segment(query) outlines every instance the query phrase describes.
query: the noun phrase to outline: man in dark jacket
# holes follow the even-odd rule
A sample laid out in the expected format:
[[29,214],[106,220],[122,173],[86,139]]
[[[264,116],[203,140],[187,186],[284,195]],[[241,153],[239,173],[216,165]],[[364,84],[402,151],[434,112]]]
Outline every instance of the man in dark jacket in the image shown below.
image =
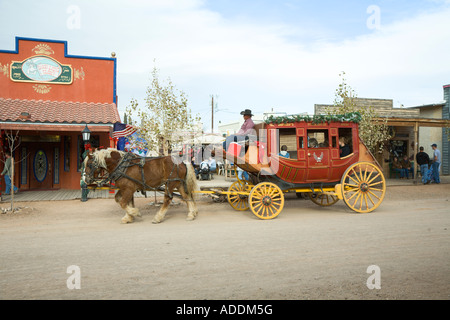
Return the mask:
[[426,183],[426,175],[428,170],[428,166],[430,161],[430,159],[427,153],[424,152],[424,148],[421,146],[419,149],[419,151],[416,156],[416,160],[418,165],[420,168],[420,170],[423,184],[424,183]]

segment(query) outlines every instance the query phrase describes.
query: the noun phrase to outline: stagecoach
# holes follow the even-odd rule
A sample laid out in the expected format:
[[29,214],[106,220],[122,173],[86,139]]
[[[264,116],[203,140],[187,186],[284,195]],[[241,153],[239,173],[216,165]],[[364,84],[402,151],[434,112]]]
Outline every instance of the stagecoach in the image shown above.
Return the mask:
[[[341,199],[352,210],[359,213],[373,212],[381,203],[385,195],[386,187],[385,179],[379,164],[360,138],[358,132],[359,114],[353,113],[340,116],[323,116],[305,117],[297,116],[278,118],[269,118],[263,123],[255,126],[256,137],[247,139],[243,143],[229,147],[223,154],[232,163],[249,173],[249,180],[236,179],[225,193],[228,201],[235,210],[242,211],[250,209],[260,219],[272,219],[278,216],[284,207],[284,193],[294,192],[298,195],[306,194],[318,206],[331,206]],[[339,140],[344,137],[350,149],[350,154],[341,156]],[[280,155],[280,149],[284,145],[288,147],[289,159]]]
[[[227,199],[232,208],[239,211],[249,210],[260,219],[272,219],[278,216],[284,207],[284,193],[293,192],[301,195],[305,194],[318,206],[331,206],[341,199],[353,211],[362,213],[374,211],[382,203],[386,190],[386,183],[379,164],[359,137],[358,126],[361,117],[357,112],[338,116],[296,116],[277,118],[268,118],[265,122],[255,126],[255,133],[221,151],[224,157],[248,173],[250,178],[246,180],[237,179],[226,191],[218,189],[196,191],[195,171],[191,164],[174,160],[171,156],[148,158],[140,157],[128,152],[123,152],[112,149],[97,151],[87,157],[84,162],[83,179],[90,188],[98,188],[106,182],[115,182],[117,192],[114,198],[127,213],[121,220],[125,223],[132,222],[135,216],[139,216],[139,210],[134,207],[133,194],[139,190],[163,190],[165,193],[163,205],[152,222],[158,223],[163,220],[175,189],[186,202],[189,209],[188,220],[193,220],[197,214],[197,210],[193,195],[197,192]],[[341,138],[345,138],[350,151],[345,155],[341,154],[339,142]],[[289,158],[280,155],[280,146],[286,146],[289,152]]]

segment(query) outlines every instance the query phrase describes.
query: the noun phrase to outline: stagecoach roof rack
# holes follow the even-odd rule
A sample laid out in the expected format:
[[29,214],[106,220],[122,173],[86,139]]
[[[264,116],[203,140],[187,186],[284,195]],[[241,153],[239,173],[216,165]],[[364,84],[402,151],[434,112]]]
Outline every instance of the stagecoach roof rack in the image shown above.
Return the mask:
[[362,118],[360,113],[356,112],[353,112],[340,115],[312,115],[314,116],[298,114],[294,115],[278,116],[270,116],[264,120],[266,124],[272,123],[275,124],[285,123],[302,122],[311,122],[315,124],[318,124],[326,122],[330,123],[331,122],[352,122],[357,123],[361,122]]

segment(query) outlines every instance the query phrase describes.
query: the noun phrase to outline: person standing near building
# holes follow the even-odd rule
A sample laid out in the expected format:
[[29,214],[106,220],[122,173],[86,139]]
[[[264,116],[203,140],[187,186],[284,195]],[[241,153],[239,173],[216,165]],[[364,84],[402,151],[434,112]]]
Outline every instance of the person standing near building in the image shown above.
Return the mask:
[[[3,171],[2,171],[1,175],[5,177],[5,186],[6,186],[4,194],[9,195],[11,192],[12,183],[11,182],[11,153],[8,151],[5,152],[6,159]],[[15,186],[13,186],[14,193],[18,193],[18,188]]]
[[402,161],[401,159],[402,172],[401,177],[404,178],[409,179],[409,172],[411,169],[411,164],[410,160],[409,160],[407,155],[405,154],[403,157]]
[[422,179],[422,183],[424,183],[425,184],[427,182],[426,177],[430,160],[428,154],[424,152],[424,147],[420,146],[419,151],[416,156],[416,161],[420,169]]
[[441,153],[439,149],[437,149],[437,145],[436,144],[432,144],[432,149],[434,150],[432,167],[433,171],[433,174],[432,179],[433,179],[435,183],[439,184],[440,182],[439,171],[441,160]]

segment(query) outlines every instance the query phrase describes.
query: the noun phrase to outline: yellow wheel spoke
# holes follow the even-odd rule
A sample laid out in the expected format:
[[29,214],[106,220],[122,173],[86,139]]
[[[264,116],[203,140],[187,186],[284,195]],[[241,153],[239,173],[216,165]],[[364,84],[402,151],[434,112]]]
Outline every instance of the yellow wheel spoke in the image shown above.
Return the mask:
[[380,185],[378,184],[383,184],[383,181],[380,181],[378,182],[373,183],[367,185],[370,187],[371,186]]
[[[365,181],[370,181],[370,178],[373,173],[373,171],[371,171],[365,180]],[[370,182],[366,182],[368,183]]]
[[372,205],[376,205],[375,204],[370,196],[369,192],[368,194],[367,192],[367,197],[368,197],[372,204]]
[[344,193],[353,192],[360,189],[358,188],[360,187],[355,186],[357,187],[354,187],[351,189],[344,190]]
[[352,196],[347,199],[350,200],[356,195],[360,193],[360,192],[358,189]]
[[367,182],[367,184],[369,184],[374,180],[382,174],[380,173],[377,174],[377,175]]
[[347,177],[352,180],[358,185],[360,182],[359,180],[357,181],[350,176]]
[[363,174],[362,176],[362,170],[361,172],[362,169],[360,165],[359,167],[359,172],[360,176],[359,177],[361,178],[360,181],[364,181],[362,179]]
[[380,197],[379,197],[375,194],[369,190],[368,191],[368,192],[379,200],[380,200]]
[[[358,181],[355,182],[359,183],[360,181],[360,180],[357,173],[354,169],[353,167],[352,172],[353,170],[353,175]],[[349,174],[349,178],[353,178],[350,176]]]
[[367,199],[367,195],[365,192],[363,196],[364,196],[364,197],[366,208],[367,210],[369,207]]

